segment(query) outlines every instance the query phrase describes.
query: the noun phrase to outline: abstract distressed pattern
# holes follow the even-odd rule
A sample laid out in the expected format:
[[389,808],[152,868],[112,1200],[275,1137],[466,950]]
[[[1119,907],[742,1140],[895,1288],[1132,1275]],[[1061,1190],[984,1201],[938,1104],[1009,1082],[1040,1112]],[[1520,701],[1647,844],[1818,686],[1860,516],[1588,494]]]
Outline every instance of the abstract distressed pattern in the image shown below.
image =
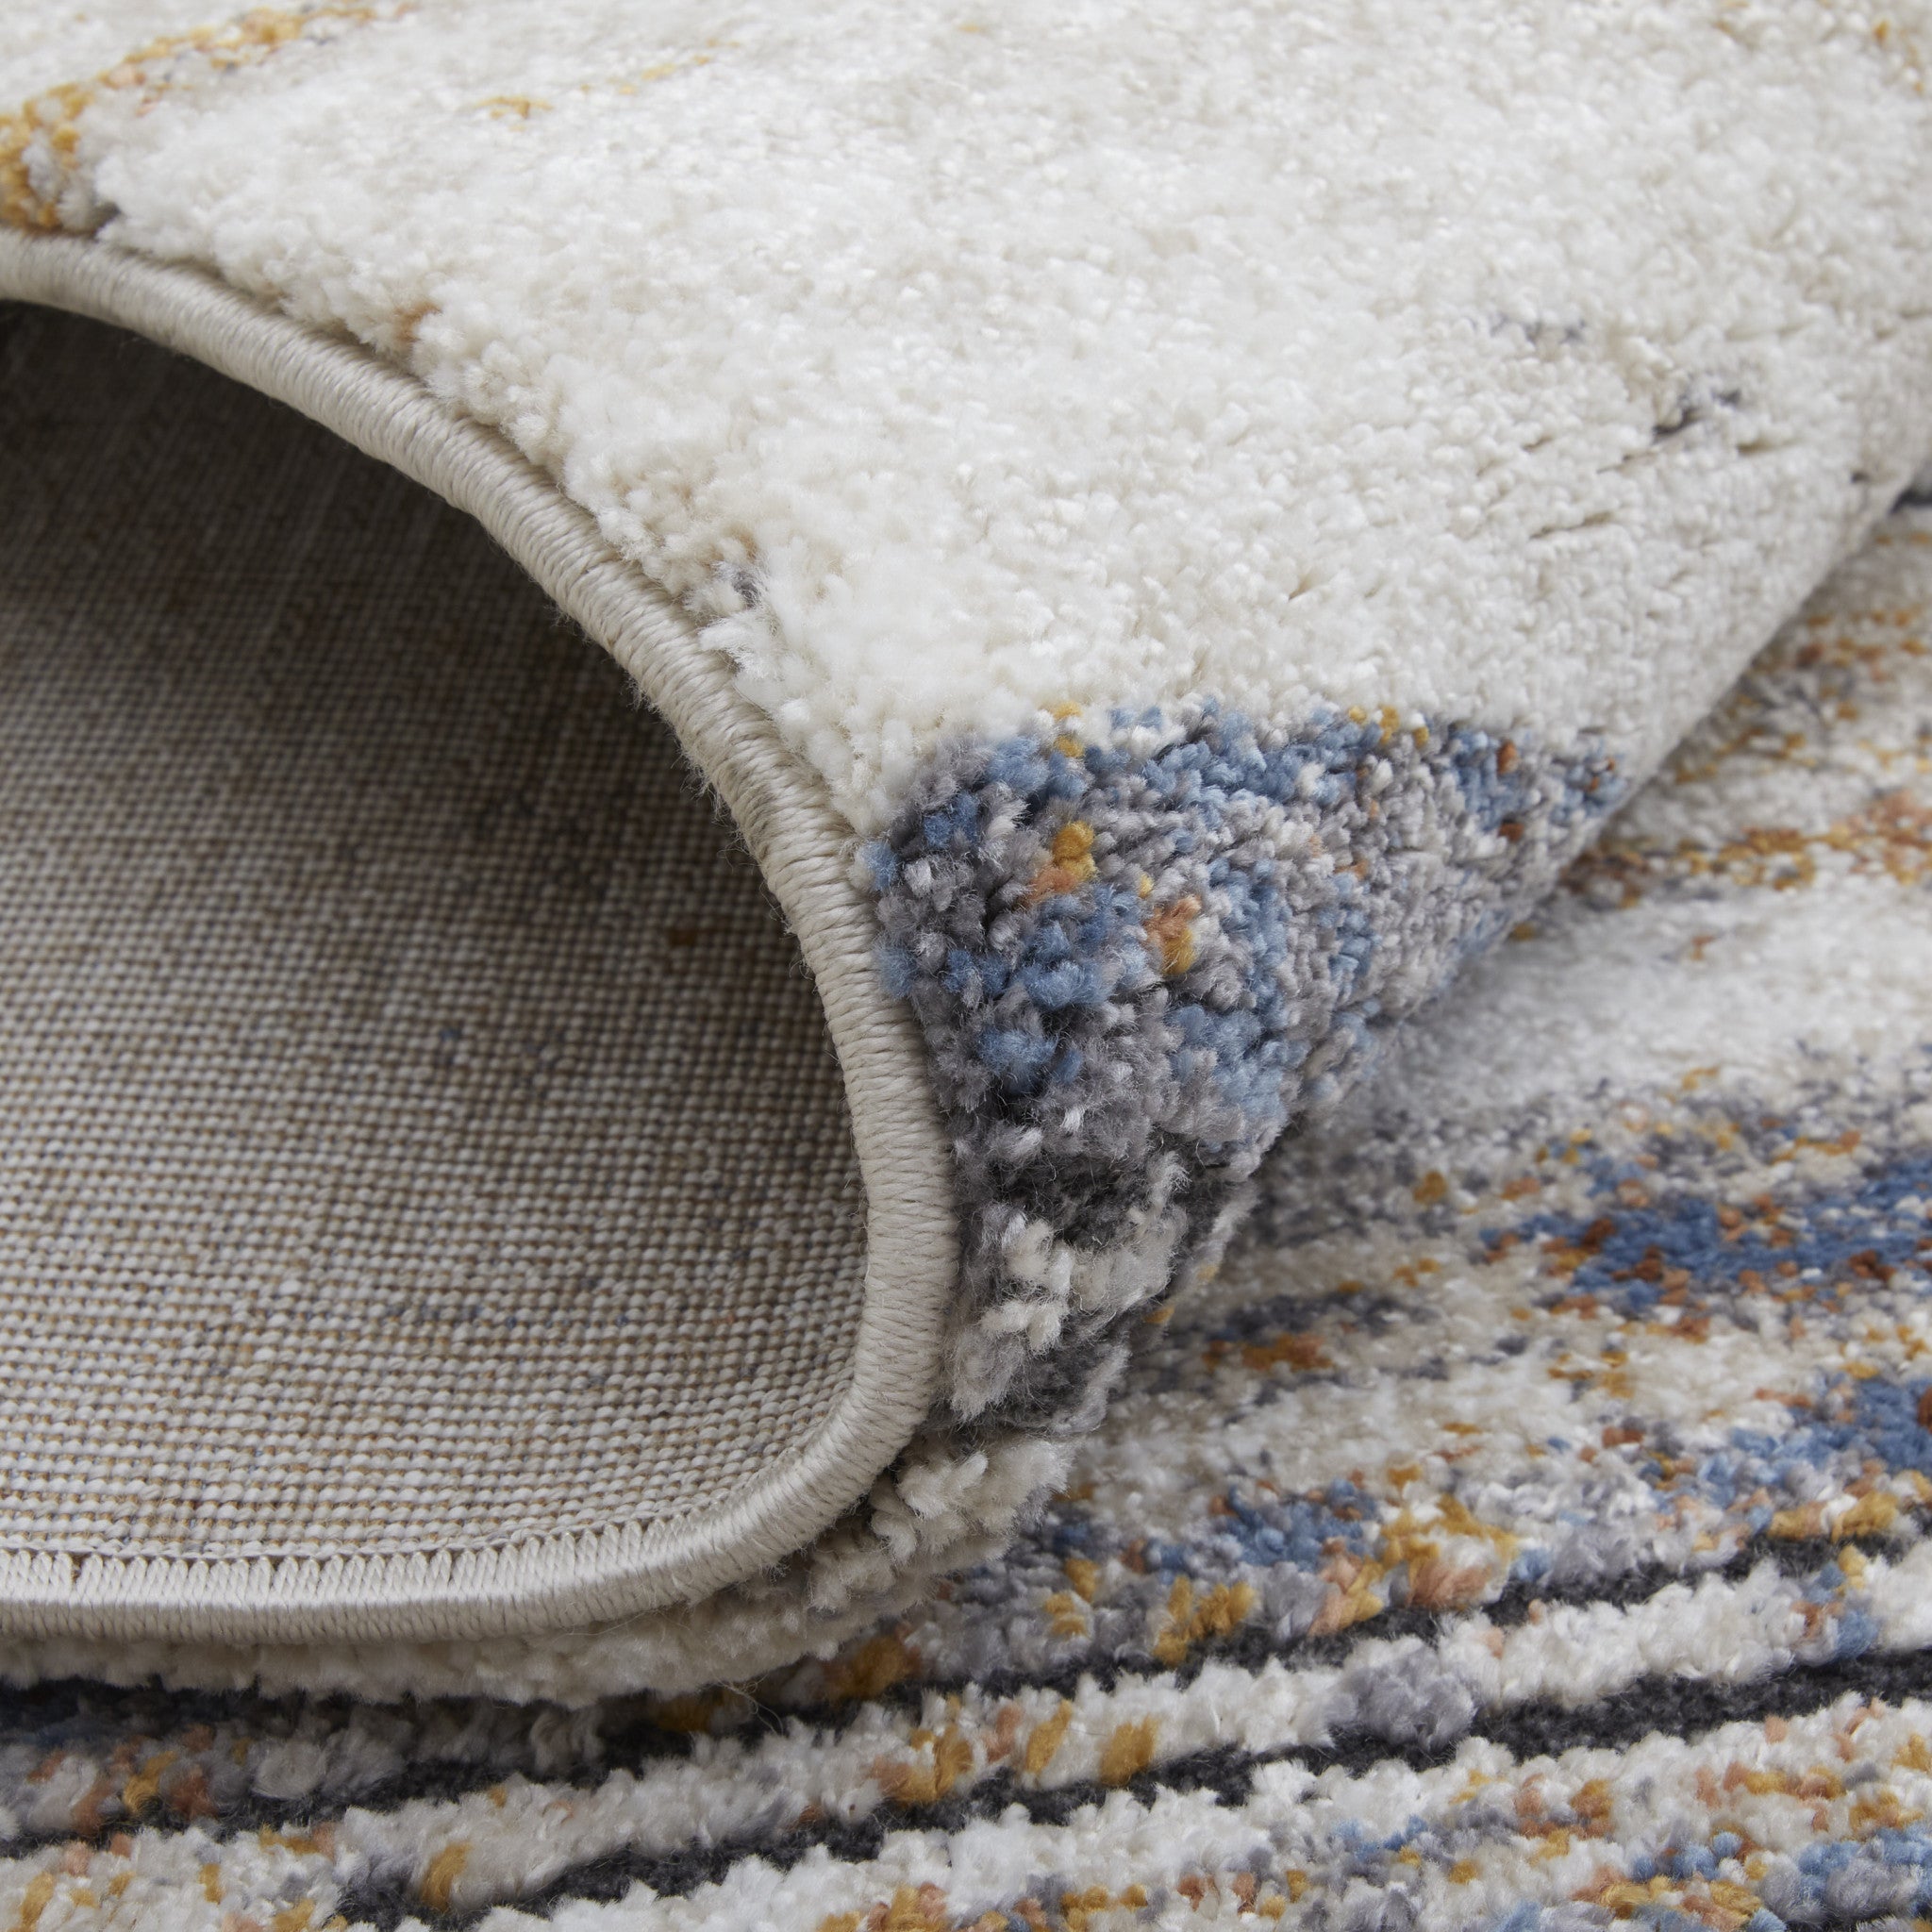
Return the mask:
[[257,65],[289,46],[328,39],[339,32],[397,14],[405,0],[296,0],[288,7],[257,7],[231,20],[152,38],[92,78],[65,82],[0,114],[0,221],[34,230],[90,231],[108,213],[88,187],[88,166],[125,126],[171,92],[208,87],[231,73]]
[[0,1924],[316,1932],[323,1927],[804,1928],[804,1932],[1077,1932],[1224,1925],[1574,1932],[1624,1923],[1681,1932],[1905,1925],[1932,1915],[1932,1019],[1923,984],[1932,939],[1922,810],[1932,804],[1932,512],[1908,507],[1760,660],[1727,706],[1539,911],[1469,974],[1317,1133],[1289,1133],[1257,1176],[1257,1209],[1214,1279],[1156,1312],[1108,1418],[1074,1448],[1068,1482],[1011,1550],[828,1657],[710,1693],[565,1707],[455,1700],[374,1705],[39,1682],[0,1712]]
[[1285,1124],[1301,1114],[1320,1119],[1372,1060],[1377,1039],[1513,921],[1512,908],[1540,893],[1622,792],[1612,757],[1593,744],[1558,757],[1477,727],[1325,708],[1293,729],[1268,730],[1205,704],[1175,716],[1120,713],[1091,736],[1071,712],[1057,738],[963,747],[916,789],[891,833],[865,853],[884,927],[883,976],[919,1012],[952,1128],[968,1254],[951,1393],[956,1409],[1041,1425],[1091,1423],[1127,1353],[1115,1332],[1124,1316],[1216,1266],[1245,1182]]

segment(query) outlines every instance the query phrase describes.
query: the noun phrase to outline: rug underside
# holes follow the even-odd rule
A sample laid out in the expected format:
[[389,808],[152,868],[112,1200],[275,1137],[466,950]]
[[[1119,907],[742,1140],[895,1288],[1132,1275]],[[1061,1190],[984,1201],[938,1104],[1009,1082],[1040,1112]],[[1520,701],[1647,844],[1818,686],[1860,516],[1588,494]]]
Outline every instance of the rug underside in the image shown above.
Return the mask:
[[389,470],[246,390],[92,323],[14,308],[0,340],[0,825],[1,1292],[10,1369],[0,1393],[8,1546],[18,1551],[148,1557],[434,1555],[649,1523],[718,1502],[821,1424],[846,1376],[864,1282],[864,1202],[838,1072],[810,988],[751,862],[614,664],[570,629],[473,524]]

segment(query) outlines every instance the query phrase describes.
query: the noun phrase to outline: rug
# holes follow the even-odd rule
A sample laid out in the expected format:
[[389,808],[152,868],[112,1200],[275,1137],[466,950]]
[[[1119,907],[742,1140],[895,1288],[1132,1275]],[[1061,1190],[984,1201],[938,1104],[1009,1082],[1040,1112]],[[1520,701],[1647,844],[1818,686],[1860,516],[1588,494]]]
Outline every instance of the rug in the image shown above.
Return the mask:
[[561,1703],[113,1688],[55,1674],[8,1694],[0,1723],[1,1923],[290,1932],[364,1926],[795,1927],[816,1932],[1029,1932],[1267,1922],[1313,1927],[1901,1927],[1932,1915],[1932,1035],[1924,963],[1932,955],[1932,508],[1907,499],[1508,938],[1323,1132],[1284,1139],[1261,1170],[1259,1206],[1216,1278],[1147,1332],[1125,1389],[1014,1546],[820,1660],[702,1693]]
[[[1135,1338],[1215,1275],[1277,1138],[1322,1131],[1410,1015],[1516,924],[1824,574],[1873,528],[1932,447],[1932,225],[1920,11],[1763,0],[1707,12],[1517,7],[1476,22],[1424,0],[1222,8],[1155,0],[990,5],[572,0],[321,0],[208,21],[189,0],[14,8],[0,33],[0,291],[128,326],[291,405],[473,514],[629,674],[730,813],[791,930],[837,1056],[844,1095],[811,1116],[858,1174],[796,1308],[777,1242],[694,1225],[699,1273],[661,1292],[626,1232],[616,1167],[511,1106],[479,1141],[563,1173],[547,1208],[568,1230],[507,1257],[474,1191],[418,1219],[412,1174],[317,1192],[287,1224],[179,1241],[230,1189],[214,1137],[196,1126],[132,1232],[101,1220],[22,1280],[73,1325],[33,1357],[41,1383],[0,1572],[0,1626],[24,1644],[94,1642],[103,1671],[172,1644],[174,1678],[582,1697],[748,1677],[825,1651],[994,1551],[1074,1472],[1079,1440],[1135,1374]],[[499,1321],[577,1241],[663,1368],[562,1408],[549,1447],[516,1403],[383,1393],[406,1332],[508,1366],[518,1348]],[[635,1108],[715,1145],[755,1108],[756,1070],[670,1052],[641,1071]],[[99,1076],[88,959],[49,928],[58,1053]],[[165,1291],[146,1312],[185,1369],[99,1379],[170,1241]],[[490,1320],[452,1341],[419,1254],[475,1252]],[[678,1295],[715,1280],[739,1332],[685,1353]],[[390,1314],[347,1300],[383,1242],[407,1255]],[[365,1390],[356,1411],[314,1422],[317,1378]],[[638,977],[612,951],[600,998],[614,1013]],[[207,1363],[250,1361],[245,1409]],[[259,1068],[288,1064],[290,991]],[[200,1401],[241,1441],[196,1447]]]
[[1271,1922],[1328,1929],[1888,1926],[1932,1923],[1932,1026],[1923,991],[1932,796],[1932,223],[1920,11],[1753,0],[1713,9],[1066,4],[318,1],[208,23],[187,0],[112,0],[0,23],[0,358],[6,377],[0,655],[0,1925],[319,1929],[540,1924],[943,1932]]

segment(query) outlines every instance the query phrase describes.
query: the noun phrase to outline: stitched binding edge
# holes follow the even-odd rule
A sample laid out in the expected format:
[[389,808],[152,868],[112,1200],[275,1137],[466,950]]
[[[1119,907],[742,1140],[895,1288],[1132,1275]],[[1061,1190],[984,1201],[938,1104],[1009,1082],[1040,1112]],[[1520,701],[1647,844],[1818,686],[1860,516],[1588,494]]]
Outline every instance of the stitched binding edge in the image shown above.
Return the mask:
[[627,670],[725,803],[792,928],[813,978],[841,1067],[868,1205],[865,1294],[848,1390],[808,1444],[724,1506],[683,1520],[435,1557],[160,1559],[0,1551],[0,1631],[20,1635],[248,1641],[471,1638],[600,1623],[708,1595],[792,1555],[854,1504],[911,1438],[933,1404],[958,1257],[948,1154],[915,1020],[878,985],[875,911],[849,874],[849,831],[819,782],[732,686],[729,666],[699,644],[693,622],[606,542],[593,522],[495,432],[449,415],[419,383],[349,342],[324,337],[192,269],[158,264],[82,240],[0,233],[0,296],[71,310],[133,330],[294,408],[474,516],[557,603]]

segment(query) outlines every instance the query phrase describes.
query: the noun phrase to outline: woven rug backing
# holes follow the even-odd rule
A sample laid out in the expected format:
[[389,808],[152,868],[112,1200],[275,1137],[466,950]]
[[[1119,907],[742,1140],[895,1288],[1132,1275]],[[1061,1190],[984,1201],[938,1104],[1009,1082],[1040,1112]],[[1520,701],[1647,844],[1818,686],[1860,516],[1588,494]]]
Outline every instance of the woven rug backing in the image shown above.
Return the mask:
[[464,1550],[672,1516],[719,1499],[807,1437],[839,1391],[862,1298],[865,1208],[838,1073],[811,989],[753,865],[607,656],[574,632],[467,519],[289,411],[150,345],[45,310],[0,309],[0,1537],[13,1549],[162,1555]]

